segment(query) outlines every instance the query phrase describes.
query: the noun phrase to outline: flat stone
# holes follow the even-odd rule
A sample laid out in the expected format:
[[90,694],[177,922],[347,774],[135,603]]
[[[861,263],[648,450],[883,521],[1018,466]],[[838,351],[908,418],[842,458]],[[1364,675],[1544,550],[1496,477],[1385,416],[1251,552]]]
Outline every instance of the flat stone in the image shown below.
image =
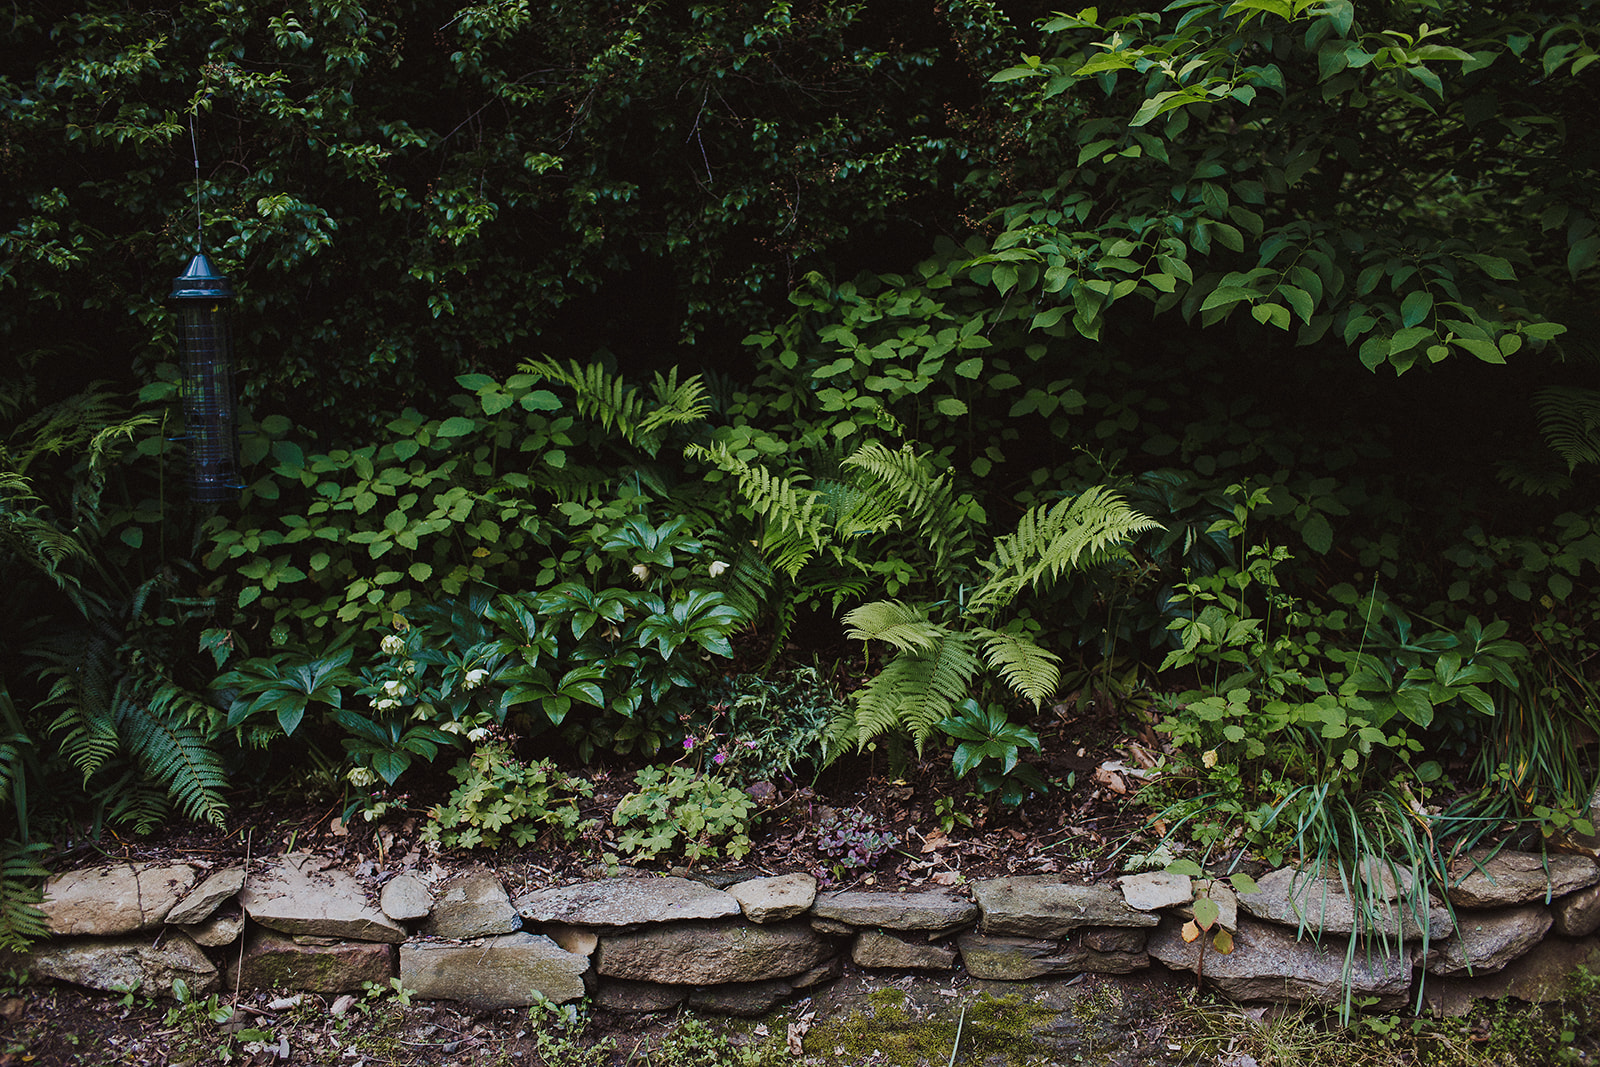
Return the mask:
[[1535,1003],[1557,1001],[1571,994],[1574,973],[1581,967],[1600,974],[1600,938],[1591,936],[1573,941],[1549,937],[1497,972],[1470,977],[1428,978],[1423,987],[1424,1000],[1429,1009],[1437,1014],[1455,1016],[1468,1014],[1477,999],[1501,1000],[1509,997]]
[[1120,928],[1085,928],[1075,932],[1074,936],[1080,939],[1083,947],[1091,951],[1103,953],[1144,953],[1148,938],[1148,931],[1144,929]]
[[550,922],[537,931],[548,937],[566,951],[586,956],[592,956],[598,946],[599,938],[597,931],[591,929]]
[[781,876],[751,879],[729,886],[726,891],[737,900],[746,918],[755,923],[767,923],[783,921],[802,914],[812,906],[817,894],[817,881],[811,874],[798,873]]
[[738,900],[727,893],[685,878],[667,876],[608,879],[534,891],[519,897],[514,905],[524,920],[537,923],[557,922],[583,926],[625,926],[683,920],[722,918],[742,914]]
[[136,864],[126,863],[69,872],[46,879],[40,907],[51,935],[110,937],[159,927],[196,880],[196,869],[186,864]]
[[1023,981],[1047,976],[1083,973],[1128,973],[1148,968],[1150,956],[1142,951],[1099,951],[1090,947],[1077,935],[1065,942],[969,933],[958,938],[963,965],[972,977],[986,980]]
[[1193,879],[1188,875],[1175,875],[1162,872],[1146,872],[1138,874],[1124,876],[1118,880],[1125,902],[1129,907],[1141,911],[1152,911],[1189,903],[1194,899]]
[[244,928],[244,916],[241,908],[234,902],[214,913],[202,922],[184,925],[179,928],[201,947],[214,948],[230,945],[237,941]]
[[[1226,996],[1236,1000],[1307,1001],[1333,1006],[1343,1002],[1345,961],[1348,939],[1344,936],[1325,936],[1320,943],[1296,939],[1294,931],[1284,926],[1240,917],[1231,955],[1216,951],[1209,936],[1185,943],[1181,934],[1182,923],[1171,917],[1151,934],[1148,949],[1150,955],[1173,970],[1195,974],[1203,943],[1205,947],[1203,979]],[[1389,1009],[1401,1006],[1409,989],[1415,950],[1411,944],[1385,955],[1383,945],[1357,945],[1349,975],[1354,994],[1378,997],[1377,1007]]]
[[804,973],[835,954],[835,945],[801,922],[758,925],[741,921],[727,922],[696,921],[669,924],[633,932],[602,935],[596,967],[601,976],[680,984],[708,984],[763,981]]
[[1448,891],[1449,900],[1458,907],[1475,908],[1506,907],[1529,903],[1542,903],[1600,882],[1600,866],[1590,857],[1561,853],[1542,855],[1538,853],[1503,851],[1491,856],[1488,849],[1471,851],[1451,868],[1452,884]]
[[1556,933],[1569,937],[1585,937],[1600,930],[1600,884],[1569,894],[1555,901],[1552,907],[1553,927]]
[[987,934],[1057,939],[1082,926],[1153,927],[1160,922],[1158,915],[1128,907],[1120,890],[1109,886],[1085,886],[1063,883],[1049,876],[1021,876],[975,881],[972,888],[983,917],[981,929]]
[[47,978],[108,992],[136,988],[153,995],[170,996],[174,979],[182,979],[194,995],[206,996],[221,989],[219,970],[193,941],[179,932],[168,930],[155,937],[85,938],[54,939],[36,944],[20,958],[31,979]]
[[531,1006],[537,992],[556,1002],[574,1001],[585,995],[584,974],[590,965],[587,957],[564,951],[548,938],[519,931],[467,945],[426,941],[410,941],[400,947],[400,978],[403,986],[425,999],[453,1000],[481,1009]]
[[[1358,928],[1357,906],[1337,877],[1280,867],[1256,880],[1260,892],[1239,894],[1239,904],[1254,917],[1320,934],[1347,934]],[[1365,936],[1420,938],[1424,924],[1415,912],[1415,902],[1400,893],[1409,886],[1409,873],[1405,875],[1406,886],[1395,887],[1393,876],[1382,878],[1367,905],[1376,915],[1364,920],[1361,933]],[[1454,929],[1447,910],[1428,903],[1427,920],[1431,939],[1444,940]]]
[[610,979],[599,984],[593,996],[595,1006],[608,1010],[623,1013],[648,1013],[670,1010],[685,1000],[691,991],[690,987],[617,979]]
[[259,872],[249,876],[239,898],[247,916],[259,924],[284,934],[319,936],[389,943],[401,943],[408,937],[404,928],[368,902],[366,889],[350,874],[338,868],[329,869],[330,861],[295,852],[263,865]]
[[747,1017],[762,1015],[792,994],[793,990],[788,983],[779,981],[727,984],[696,988],[689,992],[686,1003],[692,1009],[720,1014]]
[[185,896],[164,918],[168,924],[198,924],[211,917],[222,903],[238,894],[244,885],[245,871],[242,866],[234,866],[211,874]]
[[385,884],[380,895],[380,909],[390,918],[399,923],[426,919],[432,910],[432,890],[428,883],[414,872],[407,871],[397,875]]
[[471,939],[515,932],[521,926],[521,917],[512,905],[500,879],[491,872],[480,868],[464,873],[446,881],[440,886],[430,915],[422,925],[421,932],[429,936],[457,939]]
[[228,960],[227,982],[253,989],[288,989],[324,993],[337,993],[361,990],[367,981],[386,987],[395,972],[395,951],[391,945],[373,942],[339,941],[326,945],[307,944],[267,929],[255,927],[246,938],[242,956]]
[[954,970],[958,956],[953,945],[943,942],[930,942],[924,939],[913,941],[880,931],[866,930],[857,934],[852,947],[852,959],[859,967],[881,969]]
[[1554,921],[1550,909],[1535,904],[1522,907],[1481,911],[1458,909],[1455,936],[1430,945],[1426,966],[1428,973],[1443,976],[1491,973],[1500,970],[1540,942]]
[[809,914],[814,918],[831,920],[852,926],[900,930],[945,931],[972,924],[979,918],[978,907],[969,901],[944,892],[882,893],[857,891],[818,894]]
[[805,990],[839,978],[844,973],[844,956],[835,956],[823,963],[799,975],[785,979],[794,990]]
[[820,918],[813,915],[808,917],[808,922],[812,929],[822,934],[834,936],[853,936],[857,932],[857,928],[847,923],[827,918]]

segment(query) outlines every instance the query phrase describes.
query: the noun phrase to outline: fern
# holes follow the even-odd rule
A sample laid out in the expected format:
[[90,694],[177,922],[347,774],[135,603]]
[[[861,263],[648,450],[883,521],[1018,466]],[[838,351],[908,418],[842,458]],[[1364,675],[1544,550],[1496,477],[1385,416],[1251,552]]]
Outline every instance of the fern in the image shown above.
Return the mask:
[[199,728],[189,720],[206,718],[206,711],[193,696],[170,684],[161,685],[147,704],[131,700],[121,708],[120,724],[129,750],[134,753],[147,777],[163,786],[186,816],[223,829],[228,806],[222,795],[228,784],[221,761]]
[[31,942],[48,938],[47,920],[39,906],[43,899],[39,881],[50,874],[38,861],[48,847],[43,843],[28,844],[9,839],[0,849],[0,950],[26,952]]
[[1157,522],[1133,510],[1112,491],[1098,485],[1073,498],[1037,506],[1024,514],[1014,532],[996,539],[991,559],[985,564],[991,575],[967,603],[968,611],[979,612],[1008,604],[1024,587],[1036,587],[1046,579],[1054,580],[1089,561],[1098,561],[1131,536],[1161,526]]
[[708,448],[692,444],[685,449],[685,457],[705,461],[736,477],[738,490],[762,522],[762,549],[773,569],[782,572],[792,580],[823,546],[829,527],[826,499],[822,493],[797,485],[795,480],[774,475],[764,467],[750,464],[734,455],[725,445],[718,443]]
[[567,386],[574,391],[576,411],[587,417],[595,419],[608,431],[615,427],[629,444],[640,448],[653,458],[658,451],[667,427],[703,420],[710,409],[704,386],[698,374],[680,383],[675,368],[666,376],[656,373],[653,385],[655,403],[652,407],[635,387],[628,386],[620,376],[610,374],[598,362],[584,366],[573,359],[566,368],[551,359],[524,363],[520,369]]
[[1028,637],[1010,632],[981,628],[974,633],[983,640],[986,662],[989,667],[998,671],[1012,689],[1032,702],[1036,708],[1056,694],[1060,680],[1060,657],[1038,645]]
[[910,444],[891,450],[879,442],[871,441],[864,444],[842,462],[844,467],[862,472],[867,478],[866,488],[873,493],[895,500],[914,521],[927,546],[933,552],[935,571],[944,572],[952,561],[966,555],[972,549],[971,518],[967,510],[956,501],[947,472],[937,473],[925,454],[916,452]]
[[898,654],[855,694],[856,710],[855,738],[858,749],[880,734],[894,729],[908,730],[919,753],[939,722],[950,716],[958,704],[967,697],[981,664],[968,634],[943,628],[929,649]]
[[1538,413],[1540,430],[1548,443],[1568,464],[1570,472],[1583,464],[1600,463],[1600,390],[1565,386],[1552,386],[1540,390],[1535,396],[1534,403]]

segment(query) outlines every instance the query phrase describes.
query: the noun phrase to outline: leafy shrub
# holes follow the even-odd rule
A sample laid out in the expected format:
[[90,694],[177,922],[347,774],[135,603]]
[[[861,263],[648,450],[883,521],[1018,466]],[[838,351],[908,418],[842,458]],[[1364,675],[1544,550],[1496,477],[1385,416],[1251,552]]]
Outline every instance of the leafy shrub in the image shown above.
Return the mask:
[[749,831],[755,819],[756,804],[747,793],[715,776],[700,774],[681,766],[643,768],[635,776],[636,790],[619,801],[613,815],[613,824],[626,828],[617,840],[618,850],[632,858],[646,862],[666,853],[679,852],[692,864],[709,857],[743,858],[751,848]]
[[968,698],[957,709],[956,713],[937,724],[940,731],[959,742],[952,757],[952,767],[958,780],[975,771],[978,787],[985,794],[997,794],[1001,802],[1010,806],[1019,805],[1032,794],[1045,792],[1048,786],[1036,769],[1019,757],[1022,749],[1041,750],[1038,734],[1030,728],[1010,722],[1003,708],[995,705],[982,706]]
[[480,745],[470,757],[461,760],[449,771],[459,784],[444,803],[431,806],[421,840],[448,848],[497,847],[506,837],[519,846],[527,846],[547,830],[552,830],[569,844],[584,827],[577,802],[594,794],[592,782],[560,772],[549,759],[526,763],[516,760],[505,742]]

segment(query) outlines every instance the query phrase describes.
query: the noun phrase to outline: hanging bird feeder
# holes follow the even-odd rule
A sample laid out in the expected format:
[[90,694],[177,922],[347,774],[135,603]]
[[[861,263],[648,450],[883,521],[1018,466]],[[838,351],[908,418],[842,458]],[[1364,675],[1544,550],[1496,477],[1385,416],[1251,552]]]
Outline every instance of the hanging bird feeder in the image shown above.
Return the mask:
[[228,311],[234,294],[227,277],[217,272],[208,257],[202,252],[192,258],[183,274],[174,279],[169,299],[178,315],[178,340],[183,362],[183,397],[190,466],[191,499],[198,504],[220,504],[235,500],[242,485],[239,479],[236,446],[236,414],[232,367],[232,337]]

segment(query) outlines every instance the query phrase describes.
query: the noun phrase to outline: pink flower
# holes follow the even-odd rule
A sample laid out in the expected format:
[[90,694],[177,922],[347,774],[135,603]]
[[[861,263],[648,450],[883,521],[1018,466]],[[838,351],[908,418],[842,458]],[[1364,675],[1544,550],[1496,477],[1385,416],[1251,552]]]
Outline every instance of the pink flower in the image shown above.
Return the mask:
[[693,737],[686,737],[683,742],[683,746],[686,751],[693,749],[695,743]]
[[713,758],[713,763],[717,765],[723,764],[727,758],[724,752],[718,751]]

